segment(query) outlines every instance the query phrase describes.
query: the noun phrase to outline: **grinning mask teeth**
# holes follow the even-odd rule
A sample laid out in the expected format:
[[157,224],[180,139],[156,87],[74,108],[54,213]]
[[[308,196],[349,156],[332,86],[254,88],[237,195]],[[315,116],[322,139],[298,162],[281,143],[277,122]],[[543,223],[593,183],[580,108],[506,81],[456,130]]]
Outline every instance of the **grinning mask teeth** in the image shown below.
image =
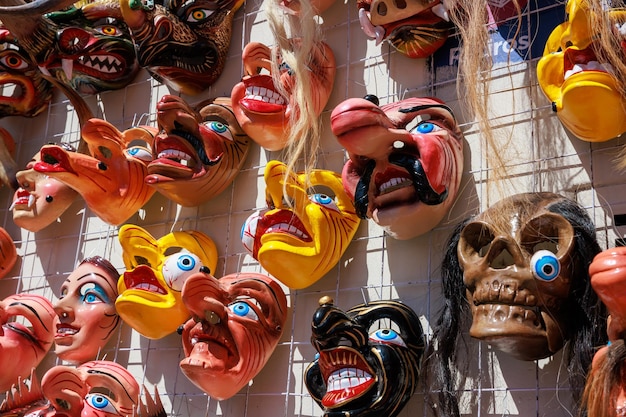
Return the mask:
[[406,305],[393,301],[381,301],[355,306],[345,312],[334,306],[329,296],[320,299],[320,306],[313,315],[311,342],[320,355],[309,366],[305,372],[305,383],[314,400],[324,409],[324,417],[360,417],[397,416],[416,389],[419,372],[420,359],[424,349],[424,336],[418,316]]

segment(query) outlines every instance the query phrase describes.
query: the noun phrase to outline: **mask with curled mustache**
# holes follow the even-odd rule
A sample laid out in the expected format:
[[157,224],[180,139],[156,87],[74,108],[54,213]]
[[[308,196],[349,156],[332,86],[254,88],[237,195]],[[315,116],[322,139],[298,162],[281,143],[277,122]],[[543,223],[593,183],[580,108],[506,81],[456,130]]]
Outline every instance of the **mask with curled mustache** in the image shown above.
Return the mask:
[[349,99],[336,106],[331,115],[331,127],[339,142],[347,150],[349,158],[343,169],[342,175],[344,188],[353,199],[358,215],[362,218],[371,218],[393,237],[399,239],[408,239],[426,233],[439,224],[454,203],[459,189],[463,166],[463,137],[450,108],[439,100],[432,98],[411,98],[381,106],[376,97],[367,95],[367,99]]
[[183,206],[197,206],[216,196],[231,184],[243,165],[247,156],[250,142],[247,135],[241,128],[232,111],[229,100],[219,99],[204,101],[192,107],[179,97],[166,95],[157,103],[157,121],[160,131],[154,140],[153,153],[154,160],[148,164],[148,174],[145,179],[146,183],[168,198]]
[[384,0],[358,0],[357,5],[361,27],[367,36],[376,39],[376,45],[380,44],[383,40],[387,40],[401,53],[411,58],[424,58],[430,56],[445,43],[453,27],[448,16],[448,12],[442,0],[425,1],[421,0],[409,0],[405,2],[399,2]]
[[85,201],[88,207],[102,220],[113,225],[122,224],[138,211],[152,196],[155,190],[144,183],[144,179],[147,174],[147,164],[152,158],[149,148],[157,131],[150,127],[137,127],[128,129],[122,132],[106,121],[94,118],[87,121],[81,131],[82,137],[88,145],[90,155],[69,151],[60,145],[44,145],[40,151],[40,160],[34,164],[33,169],[38,172],[43,173],[64,183],[79,193]]
[[334,306],[330,297],[323,297],[320,301],[320,306],[313,315],[311,342],[320,355],[310,364],[305,373],[305,384],[312,397],[324,409],[324,417],[373,417],[384,416],[393,417],[398,415],[417,387],[421,357],[424,350],[424,335],[418,316],[407,306],[397,301],[380,301],[354,306],[345,312]]
[[55,31],[55,41],[52,48],[47,51],[45,57],[37,64],[44,73],[52,76],[82,94],[94,94],[105,91],[120,89],[132,82],[140,69],[127,25],[123,21],[118,1],[95,1],[79,8],[71,7],[65,11],[53,12],[46,15]]
[[243,4],[245,0],[194,0],[190,1],[178,0],[165,0],[153,2],[148,7],[142,1],[128,0],[121,0],[120,4],[124,19],[131,31],[140,65],[148,70],[154,78],[164,83],[172,89],[187,95],[196,95],[209,88],[221,74],[225,63],[230,43],[233,19],[236,12]]
[[[286,165],[278,161],[269,161],[265,169],[266,197],[269,208],[254,213],[244,222],[241,235],[243,244],[269,273],[290,288],[297,289],[308,287],[324,276],[329,270],[335,266],[349,245],[360,223],[350,199],[343,189],[340,176],[332,171],[322,170],[313,170],[307,174],[288,172]],[[285,197],[292,202],[288,206]]]
[[5,95],[0,95],[0,118],[7,116],[17,116],[34,117],[46,109],[52,97],[53,88],[51,83],[43,78],[36,65],[28,54],[19,44],[13,35],[0,23],[0,84],[3,93],[8,90],[12,92],[11,96]]
[[85,363],[75,368],[61,365],[52,367],[44,375],[41,384],[44,395],[56,411],[56,415],[71,417],[102,416],[117,416],[124,417],[136,415],[140,403],[139,398],[140,388],[134,377],[127,369],[115,362],[103,360],[98,360]]
[[18,382],[18,378],[25,378],[30,374],[32,369],[38,365],[50,349],[54,340],[54,329],[53,325],[56,314],[50,301],[44,297],[32,294],[14,294],[0,301],[0,362],[1,371],[0,375],[0,392],[10,389],[11,385]]
[[232,397],[261,371],[272,354],[281,336],[287,316],[287,299],[280,285],[273,279],[263,274],[242,272],[232,274],[216,279],[206,271],[202,270],[187,279],[182,289],[182,300],[192,314],[192,318],[185,323],[182,332],[182,338],[185,357],[180,363],[181,370],[193,383],[213,398],[220,400]]

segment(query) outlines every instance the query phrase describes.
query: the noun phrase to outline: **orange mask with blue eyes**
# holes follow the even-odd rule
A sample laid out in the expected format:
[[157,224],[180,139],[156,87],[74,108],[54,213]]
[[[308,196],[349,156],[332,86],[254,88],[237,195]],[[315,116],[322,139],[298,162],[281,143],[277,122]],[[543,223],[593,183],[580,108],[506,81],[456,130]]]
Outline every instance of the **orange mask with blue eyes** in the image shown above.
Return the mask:
[[35,163],[33,169],[61,181],[79,193],[93,212],[104,221],[113,225],[122,224],[138,211],[152,196],[156,191],[144,183],[144,178],[147,172],[147,163],[152,157],[146,146],[134,146],[134,142],[139,141],[150,146],[155,133],[154,128],[146,127],[135,127],[122,132],[104,120],[94,118],[87,121],[82,128],[82,136],[88,146],[90,155],[69,151],[65,147],[57,145],[44,145],[40,151],[40,160]]
[[194,274],[185,283],[182,293],[183,301],[193,316],[183,327],[182,338],[185,357],[180,363],[181,370],[193,383],[214,398],[220,400],[232,397],[260,371],[269,359],[281,336],[287,316],[287,302],[285,294],[277,281],[263,274],[242,272],[228,275],[218,279],[207,273]]
[[169,233],[157,240],[145,230],[138,226],[126,224],[120,228],[118,237],[123,250],[123,258],[126,270],[117,283],[119,295],[115,304],[118,313],[126,323],[146,337],[153,339],[159,339],[173,332],[189,318],[190,314],[180,299],[184,281],[203,266],[214,272],[217,264],[217,250],[213,241],[203,233],[196,231],[181,231]]
[[[343,189],[340,176],[332,171],[314,170],[309,173],[308,183],[306,173],[287,175],[286,165],[278,161],[270,161],[265,168],[266,195],[271,207],[265,210],[255,213],[248,218],[242,228],[242,240],[244,245],[268,272],[290,288],[298,289],[310,286],[335,266],[347,248],[359,225],[359,220],[350,199]],[[283,198],[283,185],[286,185],[286,194],[291,202],[291,206],[287,205]]]
[[177,96],[165,95],[157,105],[157,122],[161,132],[155,137],[153,151],[154,159],[148,166],[148,174],[145,179],[146,183],[168,198],[183,206],[197,206],[213,198],[229,186],[239,172],[245,161],[249,148],[250,141],[239,125],[231,109],[230,100],[218,99],[205,101],[193,107]]
[[[626,104],[614,77],[598,58],[594,51],[593,38],[600,35],[589,27],[589,9],[585,0],[569,0],[566,6],[568,21],[556,27],[546,42],[543,55],[537,66],[538,83],[549,100],[561,123],[579,139],[591,142],[600,142],[610,140],[626,131]],[[626,20],[626,10],[616,10],[608,11],[612,19],[622,24]]]

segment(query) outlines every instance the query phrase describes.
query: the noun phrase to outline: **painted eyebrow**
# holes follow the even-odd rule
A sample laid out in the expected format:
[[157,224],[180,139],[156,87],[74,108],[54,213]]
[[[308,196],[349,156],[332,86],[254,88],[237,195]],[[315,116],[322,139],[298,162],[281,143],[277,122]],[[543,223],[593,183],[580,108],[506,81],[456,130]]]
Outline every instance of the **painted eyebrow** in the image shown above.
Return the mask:
[[247,278],[240,280],[233,283],[234,285],[237,284],[248,281],[253,281],[258,282],[262,284],[269,289],[270,294],[271,293],[274,300],[275,304],[279,309],[282,313],[282,309],[277,299],[276,292],[272,289],[270,285],[262,280],[254,278]]
[[14,302],[9,305],[10,306],[22,306],[26,308],[32,312],[36,317],[39,322],[47,332],[49,330],[45,324],[36,310],[31,306],[22,302]]
[[450,114],[455,121],[457,120],[456,119],[453,112],[449,106],[442,104],[432,104],[430,105],[419,105],[407,108],[402,108],[398,110],[399,112],[404,113],[410,113],[417,112],[423,110],[427,110],[433,108],[440,108],[445,110],[450,113]]
[[95,272],[91,272],[89,273],[79,277],[76,281],[80,281],[85,278],[90,277],[95,275],[96,276],[101,277],[114,292],[115,292],[115,288],[112,287],[109,282],[109,279],[105,276],[99,273]]
[[111,374],[106,372],[97,370],[96,369],[92,369],[87,371],[88,374],[94,374],[105,375],[116,381],[122,388],[130,400],[134,402],[134,400],[130,395],[126,389],[124,385],[118,378]]

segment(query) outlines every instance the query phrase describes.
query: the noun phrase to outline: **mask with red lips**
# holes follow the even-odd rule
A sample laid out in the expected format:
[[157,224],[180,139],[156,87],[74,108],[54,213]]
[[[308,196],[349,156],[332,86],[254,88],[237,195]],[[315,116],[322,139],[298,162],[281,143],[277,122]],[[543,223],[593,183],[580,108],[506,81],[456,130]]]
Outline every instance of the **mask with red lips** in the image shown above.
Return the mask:
[[[287,144],[290,137],[289,130],[291,118],[297,117],[299,111],[296,99],[293,95],[296,74],[284,64],[279,65],[280,73],[277,77],[288,97],[281,95],[274,83],[271,61],[273,52],[266,45],[256,42],[248,43],[242,53],[242,58],[245,74],[241,82],[235,85],[231,92],[231,97],[234,114],[242,128],[254,141],[267,150],[274,151],[283,149]],[[334,54],[328,45],[321,42],[315,46],[310,66],[313,96],[308,98],[315,114],[320,116],[331,94],[336,70]],[[283,61],[279,56],[278,61]]]
[[157,105],[157,121],[160,131],[154,140],[153,152],[154,160],[148,164],[148,174],[145,179],[146,183],[168,198],[183,206],[197,206],[216,196],[231,184],[243,165],[247,156],[250,142],[246,134],[239,125],[233,113],[229,100],[219,99],[204,101],[192,107],[179,97],[165,94]]
[[53,307],[50,301],[42,296],[31,294],[15,294],[0,301],[0,364],[0,392],[10,389],[11,385],[17,382],[20,377],[25,378],[31,373],[31,369],[37,366],[51,348],[54,338],[54,319],[56,315]]
[[393,417],[398,415],[417,387],[420,361],[424,348],[424,334],[418,316],[407,305],[394,301],[379,301],[355,306],[345,312],[334,306],[330,298],[324,296],[320,301],[320,306],[313,315],[311,342],[319,353],[319,357],[311,363],[305,372],[305,384],[312,397],[324,409],[324,417],[377,417],[382,416]]
[[[338,263],[351,241],[360,223],[350,199],[343,189],[340,176],[334,172],[326,170],[313,170],[308,173],[288,173],[286,165],[278,161],[269,161],[265,168],[266,197],[269,207],[265,210],[255,212],[245,220],[241,233],[242,243],[271,275],[292,289],[301,289],[309,286],[321,278]],[[286,205],[285,196],[292,201],[291,205]]]
[[184,282],[202,267],[214,270],[217,263],[217,250],[214,242],[206,234],[193,230],[172,232],[158,239],[154,238],[149,232],[138,226],[126,223],[120,229],[118,237],[123,250],[123,259],[126,270],[118,281],[118,297],[115,304],[118,313],[127,324],[144,336],[153,339],[159,339],[173,332],[189,318],[190,314],[181,299]]
[[344,166],[342,174],[344,188],[354,201],[357,212],[361,218],[371,218],[393,237],[402,240],[419,236],[433,229],[447,214],[455,200],[459,189],[463,166],[463,136],[449,107],[439,100],[432,98],[411,98],[381,106],[375,96],[367,96],[366,99],[349,99],[339,104],[331,113],[331,127],[339,142],[348,152],[349,159]]
[[193,383],[213,398],[220,400],[232,397],[253,378],[260,372],[272,354],[283,331],[287,314],[287,299],[279,283],[266,275],[254,273],[236,273],[217,279],[212,276],[206,270],[187,278],[182,291],[182,299],[193,316],[183,327],[182,336],[185,358],[180,363],[181,370]]

